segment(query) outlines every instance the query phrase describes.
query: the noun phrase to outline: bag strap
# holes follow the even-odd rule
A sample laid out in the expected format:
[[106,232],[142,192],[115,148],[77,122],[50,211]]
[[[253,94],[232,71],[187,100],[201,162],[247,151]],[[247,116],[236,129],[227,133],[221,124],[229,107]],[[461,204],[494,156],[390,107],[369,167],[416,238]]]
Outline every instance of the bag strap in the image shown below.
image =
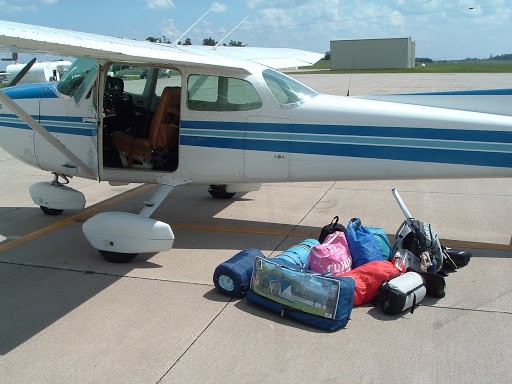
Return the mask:
[[425,285],[424,284],[423,282],[416,287],[410,290],[406,293],[406,296],[408,296],[411,294],[413,294],[413,303],[411,309],[411,315],[414,311],[414,309],[420,305],[416,303],[417,298],[416,295],[415,291],[416,291]]
[[329,226],[330,230],[333,230],[338,223],[339,219],[339,216],[335,216],[332,220]]
[[413,303],[411,309],[411,314],[413,314],[414,310],[415,309],[417,305],[416,300],[416,295],[417,294],[413,293]]

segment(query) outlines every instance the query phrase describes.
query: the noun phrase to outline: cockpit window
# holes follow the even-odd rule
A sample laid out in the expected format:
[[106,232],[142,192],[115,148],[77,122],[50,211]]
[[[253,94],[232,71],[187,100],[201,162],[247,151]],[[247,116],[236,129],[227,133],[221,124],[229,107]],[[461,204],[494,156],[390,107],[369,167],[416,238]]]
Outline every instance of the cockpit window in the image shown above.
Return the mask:
[[278,102],[281,104],[289,106],[294,106],[303,102],[308,98],[315,97],[319,93],[292,78],[277,71],[270,69],[265,69],[262,73],[264,79],[271,92]]
[[91,70],[97,68],[97,64],[96,60],[92,59],[84,58],[78,58],[72,65],[61,79],[57,85],[57,90],[62,94],[72,97],[75,93]]

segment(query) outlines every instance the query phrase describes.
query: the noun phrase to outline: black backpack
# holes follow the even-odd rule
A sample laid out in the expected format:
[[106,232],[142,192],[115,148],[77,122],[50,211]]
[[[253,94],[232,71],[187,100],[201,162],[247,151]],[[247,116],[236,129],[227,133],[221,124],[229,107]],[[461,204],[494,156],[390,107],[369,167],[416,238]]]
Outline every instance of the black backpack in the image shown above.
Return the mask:
[[430,258],[436,263],[436,271],[440,270],[442,266],[444,257],[437,233],[430,224],[410,218],[403,222],[397,232],[396,242],[393,254],[395,253],[398,245],[414,254],[418,259],[423,252],[428,251]]
[[337,231],[341,231],[345,233],[346,229],[343,225],[338,223],[340,217],[336,216],[335,216],[331,222],[331,223],[323,227],[319,236],[318,241],[322,244],[326,237],[333,233]]

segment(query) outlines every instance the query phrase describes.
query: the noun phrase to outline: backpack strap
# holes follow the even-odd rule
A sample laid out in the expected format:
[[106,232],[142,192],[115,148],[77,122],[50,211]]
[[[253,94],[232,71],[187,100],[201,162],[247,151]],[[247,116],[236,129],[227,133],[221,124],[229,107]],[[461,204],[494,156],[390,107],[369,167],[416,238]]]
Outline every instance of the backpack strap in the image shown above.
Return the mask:
[[420,284],[416,287],[410,290],[406,293],[406,296],[408,296],[411,294],[413,294],[413,303],[411,307],[411,315],[414,311],[414,310],[419,304],[416,303],[417,299],[415,291],[416,291],[425,285],[424,284],[423,282],[422,284]]

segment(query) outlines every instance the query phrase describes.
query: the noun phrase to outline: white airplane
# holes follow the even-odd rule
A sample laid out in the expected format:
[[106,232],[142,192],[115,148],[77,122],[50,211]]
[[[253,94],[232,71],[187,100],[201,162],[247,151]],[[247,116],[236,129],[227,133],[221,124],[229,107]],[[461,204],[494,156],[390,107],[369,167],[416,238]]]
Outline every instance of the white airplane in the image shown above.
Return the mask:
[[[229,199],[237,192],[257,191],[263,182],[470,177],[512,177],[512,143],[511,90],[497,96],[508,100],[498,110],[486,111],[485,95],[479,95],[478,112],[391,101],[323,95],[272,68],[292,67],[315,62],[324,55],[304,51],[260,48],[186,47],[158,44],[0,21],[0,48],[21,52],[41,52],[78,58],[59,82],[9,87],[0,92],[0,144],[15,158],[54,174],[53,181],[37,183],[30,188],[31,199],[47,214],[58,214],[66,209],[84,209],[85,196],[66,185],[70,176],[120,183],[154,183],[160,186],[138,215],[119,212],[98,213],[83,224],[83,232],[90,243],[109,261],[126,262],[139,253],[164,251],[172,247],[174,235],[168,224],[149,217],[175,187],[190,184],[209,184],[212,197]],[[422,100],[426,103],[436,104],[425,95]],[[446,104],[456,104],[448,94]],[[170,77],[158,75],[170,71]]]
[[[26,83],[37,83],[59,81],[67,69],[71,66],[72,62],[65,60],[59,60],[57,61],[39,62],[35,62],[24,76],[20,80],[19,84]],[[7,66],[6,69],[7,81],[10,82],[15,79],[18,74],[25,68],[26,64],[20,63],[14,63]]]

